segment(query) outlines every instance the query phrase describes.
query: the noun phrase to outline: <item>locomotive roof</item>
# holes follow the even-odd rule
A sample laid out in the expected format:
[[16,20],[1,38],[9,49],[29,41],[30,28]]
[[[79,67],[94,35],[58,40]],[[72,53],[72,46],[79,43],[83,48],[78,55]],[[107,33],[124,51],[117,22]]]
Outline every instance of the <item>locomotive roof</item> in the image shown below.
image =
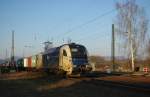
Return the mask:
[[84,47],[85,46],[78,44],[74,43],[70,43],[68,44],[64,44],[58,47],[54,47],[47,50],[48,51],[43,52],[43,56],[45,54],[56,52],[59,51],[60,48],[66,45],[70,46],[68,47],[73,47],[80,46]]

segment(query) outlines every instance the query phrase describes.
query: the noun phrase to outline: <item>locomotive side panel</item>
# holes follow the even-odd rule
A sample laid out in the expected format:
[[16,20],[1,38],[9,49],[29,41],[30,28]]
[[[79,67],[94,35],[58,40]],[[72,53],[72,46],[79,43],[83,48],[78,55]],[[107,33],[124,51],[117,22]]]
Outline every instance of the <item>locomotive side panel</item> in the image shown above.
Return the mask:
[[68,45],[65,45],[61,47],[60,50],[60,54],[59,59],[60,57],[59,67],[61,70],[66,72],[67,75],[68,73],[68,75],[72,73],[72,69],[71,56],[70,49]]
[[53,48],[43,54],[43,60],[44,68],[49,71],[54,71],[58,70],[59,58],[59,48]]

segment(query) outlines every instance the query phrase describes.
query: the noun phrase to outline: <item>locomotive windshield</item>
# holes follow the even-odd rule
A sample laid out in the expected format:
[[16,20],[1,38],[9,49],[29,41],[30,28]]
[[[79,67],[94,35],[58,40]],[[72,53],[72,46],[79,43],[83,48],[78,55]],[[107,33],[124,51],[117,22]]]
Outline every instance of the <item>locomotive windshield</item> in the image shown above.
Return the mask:
[[70,45],[70,47],[72,58],[87,58],[87,54],[86,50],[84,46],[76,45]]

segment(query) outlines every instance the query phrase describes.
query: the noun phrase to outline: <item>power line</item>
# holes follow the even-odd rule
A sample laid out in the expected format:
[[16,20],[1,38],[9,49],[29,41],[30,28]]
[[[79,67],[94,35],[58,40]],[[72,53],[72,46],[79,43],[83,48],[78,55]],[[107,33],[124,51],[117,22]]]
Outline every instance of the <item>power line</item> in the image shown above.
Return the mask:
[[[96,40],[100,38],[97,37],[103,37],[105,36],[94,35],[96,36],[92,35],[93,36],[89,35],[86,37],[84,37],[77,40],[75,41],[81,41],[88,38]],[[99,34],[101,32],[98,32],[94,34]],[[107,35],[107,37],[108,37],[108,36]]]
[[[116,9],[113,9],[109,11],[98,16],[82,24],[75,27],[74,27],[68,31],[63,35],[65,35],[70,34],[68,33],[72,32],[77,29],[82,28],[82,27],[91,23],[109,14],[116,11]],[[84,38],[82,38],[76,41],[81,41],[82,39],[86,39]],[[145,8],[144,6],[144,9],[148,7],[150,6],[146,6]],[[124,7],[125,7],[125,6],[124,5]],[[88,35],[88,37],[89,37],[89,36]]]
[[[88,36],[82,37],[76,40],[77,41],[81,41],[87,38],[91,38],[91,34],[90,36],[91,32],[90,34],[85,34]],[[103,31],[99,32],[99,31],[95,33],[91,33],[94,34],[100,34],[101,32],[105,32]],[[106,26],[104,24],[100,27],[103,28],[102,26]],[[97,38],[97,36],[95,37],[92,38]],[[93,34],[92,36],[94,36]],[[98,36],[98,37],[99,37],[100,36]]]
[[14,29],[12,32],[12,41],[11,54],[11,61],[13,65],[14,63]]
[[[64,36],[70,33],[71,32],[72,32],[77,29],[84,27],[84,26],[89,24],[107,15],[115,11],[115,9],[113,9],[100,15],[82,24],[74,27],[68,31],[63,34]],[[60,34],[60,36],[61,36],[61,35]]]

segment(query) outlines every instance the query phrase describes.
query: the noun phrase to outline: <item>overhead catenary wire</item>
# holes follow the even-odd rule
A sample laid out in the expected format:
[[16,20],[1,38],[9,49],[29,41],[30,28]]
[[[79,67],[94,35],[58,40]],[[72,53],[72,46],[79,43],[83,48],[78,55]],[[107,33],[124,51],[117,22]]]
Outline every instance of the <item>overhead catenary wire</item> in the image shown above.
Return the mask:
[[[86,22],[80,25],[78,25],[69,30],[62,35],[64,36],[68,34],[72,34],[69,32],[72,32],[87,25],[94,22],[99,19],[112,13],[116,11],[115,7],[114,9],[113,9],[102,14],[93,18],[94,19],[89,20]],[[82,38],[77,40],[78,41],[82,41],[80,40],[87,38],[85,37]],[[148,6],[144,8],[150,7]],[[88,37],[89,37],[89,36],[88,35]]]
[[[74,34],[70,32],[72,32],[83,27],[96,21],[97,20],[102,18],[116,11],[116,8],[112,9],[106,12],[91,19],[85,22],[74,27],[73,27],[67,31],[58,35],[57,38],[58,39],[60,39],[60,37],[63,41],[64,43],[64,37],[66,37],[66,35],[72,34]],[[86,36],[85,36],[82,38],[76,40],[79,41],[86,38]],[[69,35],[68,38],[69,39],[70,39]],[[89,37],[88,35],[87,37]]]
[[[99,15],[98,17],[93,19],[94,21],[98,19],[103,17],[104,16],[106,16],[111,13],[116,11],[116,9],[113,9],[101,15],[101,17]],[[84,39],[91,37],[90,34],[89,36],[81,38],[75,41],[82,41]],[[96,34],[100,33],[98,32],[96,33],[94,34]],[[84,25],[83,24],[83,26],[84,26]]]
[[[87,38],[91,38],[91,37],[96,38],[100,36],[96,36],[92,35],[92,37],[90,32],[89,34],[86,34],[87,36],[82,37],[76,40],[77,41],[81,41]],[[91,33],[93,34],[99,34],[105,31],[99,31],[95,33]],[[101,27],[104,28],[102,27],[106,25],[104,23]],[[93,36],[94,36],[95,37],[93,37]]]
[[[72,28],[66,32],[63,33],[63,36],[67,35],[68,33],[69,35],[71,31],[72,32],[87,25],[94,22],[99,19],[105,16],[106,16],[111,13],[115,11],[115,9],[111,9],[113,10],[110,10],[102,14],[91,19],[83,23]],[[62,36],[62,35],[58,36],[57,38],[61,36]]]

